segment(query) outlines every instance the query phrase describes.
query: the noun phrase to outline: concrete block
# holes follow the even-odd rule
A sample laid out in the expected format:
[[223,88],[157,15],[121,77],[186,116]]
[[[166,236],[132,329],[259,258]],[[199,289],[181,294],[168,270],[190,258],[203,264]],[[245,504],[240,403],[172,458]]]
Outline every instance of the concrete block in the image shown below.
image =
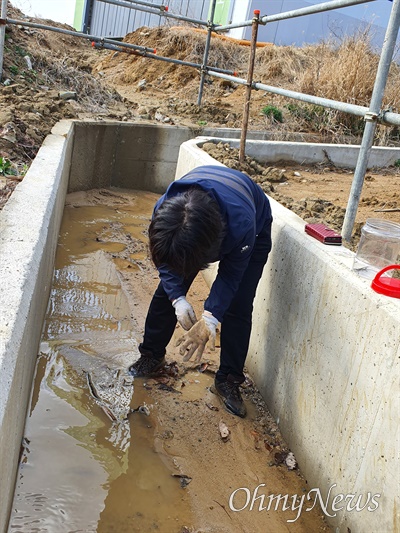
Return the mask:
[[[248,139],[246,143],[246,154],[262,162],[277,163],[281,161],[296,163],[308,164],[325,162],[330,163],[340,168],[355,168],[360,148],[359,146],[353,145],[342,145],[318,143],[268,141]],[[396,147],[372,147],[368,167],[369,168],[380,168],[393,165],[400,157],[400,149]],[[228,142],[232,147],[239,148],[239,139],[227,139],[223,137],[216,137],[213,142]],[[211,137],[199,137],[199,144],[200,148],[202,144]]]

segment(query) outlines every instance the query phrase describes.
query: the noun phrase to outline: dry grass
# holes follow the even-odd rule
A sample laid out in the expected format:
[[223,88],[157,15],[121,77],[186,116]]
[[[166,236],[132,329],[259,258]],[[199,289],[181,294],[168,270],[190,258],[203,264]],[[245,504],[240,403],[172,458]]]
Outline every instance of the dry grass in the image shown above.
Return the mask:
[[[345,38],[339,45],[325,41],[317,45],[300,48],[290,47],[276,47],[265,49],[258,55],[258,72],[262,78],[268,80],[268,84],[289,88],[295,91],[339,101],[369,107],[379,60],[379,56],[372,52],[369,39],[369,32],[367,31]],[[295,131],[307,129],[312,125],[314,130],[320,133],[327,132],[338,136],[345,135],[359,135],[363,128],[363,121],[358,117],[319,107],[292,101],[286,103],[281,99],[282,104],[288,109],[291,119],[295,121]],[[396,112],[400,111],[400,67],[393,62],[384,97],[383,108]],[[377,128],[376,143],[387,144],[391,139],[398,140],[398,129],[381,126]]]

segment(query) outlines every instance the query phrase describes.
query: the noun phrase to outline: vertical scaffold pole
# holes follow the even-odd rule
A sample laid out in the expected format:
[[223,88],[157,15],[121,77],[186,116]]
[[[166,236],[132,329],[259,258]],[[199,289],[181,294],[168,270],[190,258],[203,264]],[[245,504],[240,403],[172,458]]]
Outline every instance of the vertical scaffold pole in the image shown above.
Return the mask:
[[379,62],[369,109],[365,117],[366,122],[352,184],[343,225],[342,230],[342,236],[345,241],[349,242],[351,238],[362,190],[364,179],[373,142],[377,121],[379,117],[384,93],[392,60],[400,23],[400,0],[394,0]]
[[213,30],[214,26],[214,19],[216,3],[216,0],[212,0],[210,16],[210,20],[208,22],[208,31],[206,40],[202,66],[200,83],[197,104],[200,108],[202,97],[205,80],[207,63],[208,63],[208,58],[211,41],[211,34]]
[[0,81],[2,80],[3,74],[4,51],[5,36],[5,32],[6,26],[5,21],[7,17],[7,10],[8,0],[1,0],[1,5],[0,20],[1,18],[0,27]]
[[255,9],[252,21],[252,30],[251,45],[248,69],[246,90],[245,93],[245,99],[242,124],[239,153],[239,162],[243,163],[245,159],[245,153],[247,132],[249,119],[250,103],[252,88],[254,68],[255,58],[256,52],[259,21],[260,11]]

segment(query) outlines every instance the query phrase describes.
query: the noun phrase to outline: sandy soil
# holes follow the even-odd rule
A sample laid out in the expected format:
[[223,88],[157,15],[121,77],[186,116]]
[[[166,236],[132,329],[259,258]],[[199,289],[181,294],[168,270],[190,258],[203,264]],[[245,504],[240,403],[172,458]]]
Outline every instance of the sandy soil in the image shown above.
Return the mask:
[[[168,349],[167,358],[177,375],[162,375],[157,379],[145,380],[145,386],[154,400],[158,412],[159,430],[159,448],[168,454],[176,471],[191,479],[187,489],[190,495],[196,523],[188,525],[187,531],[213,532],[217,533],[266,531],[281,532],[316,532],[329,530],[318,506],[310,512],[304,513],[293,523],[287,522],[296,518],[296,512],[289,509],[283,513],[281,506],[268,512],[258,510],[257,503],[252,511],[248,507],[240,512],[234,512],[229,507],[229,499],[234,490],[245,487],[252,492],[261,484],[259,494],[271,495],[286,494],[300,497],[311,489],[298,469],[290,470],[285,461],[290,464],[289,450],[275,422],[269,413],[263,400],[249,378],[243,393],[248,410],[248,418],[241,420],[225,411],[220,401],[210,390],[218,363],[218,341],[216,352],[206,351],[202,361],[204,367],[198,367],[188,363],[184,364],[174,342],[184,332],[178,327]],[[125,277],[125,288],[135,301],[141,300],[140,308],[136,308],[140,321],[144,319],[151,294],[146,277],[138,273]],[[188,296],[199,316],[208,290],[202,278],[198,276]],[[238,509],[245,505],[244,491],[239,491],[232,504]],[[220,428],[221,423],[228,427],[230,434],[226,440],[221,437]]]

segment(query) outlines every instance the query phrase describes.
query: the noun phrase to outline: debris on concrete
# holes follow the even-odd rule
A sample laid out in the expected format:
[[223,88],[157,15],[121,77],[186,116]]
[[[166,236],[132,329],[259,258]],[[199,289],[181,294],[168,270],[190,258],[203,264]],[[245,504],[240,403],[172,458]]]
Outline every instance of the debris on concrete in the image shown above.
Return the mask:
[[288,470],[295,470],[299,467],[298,466],[297,462],[293,453],[289,451],[279,451],[274,454],[274,462],[270,463],[270,466],[275,466],[284,465],[286,466]]
[[137,412],[138,412],[147,416],[150,416],[150,409],[145,402],[144,404],[136,408],[129,410],[131,411],[127,414],[131,414]]

